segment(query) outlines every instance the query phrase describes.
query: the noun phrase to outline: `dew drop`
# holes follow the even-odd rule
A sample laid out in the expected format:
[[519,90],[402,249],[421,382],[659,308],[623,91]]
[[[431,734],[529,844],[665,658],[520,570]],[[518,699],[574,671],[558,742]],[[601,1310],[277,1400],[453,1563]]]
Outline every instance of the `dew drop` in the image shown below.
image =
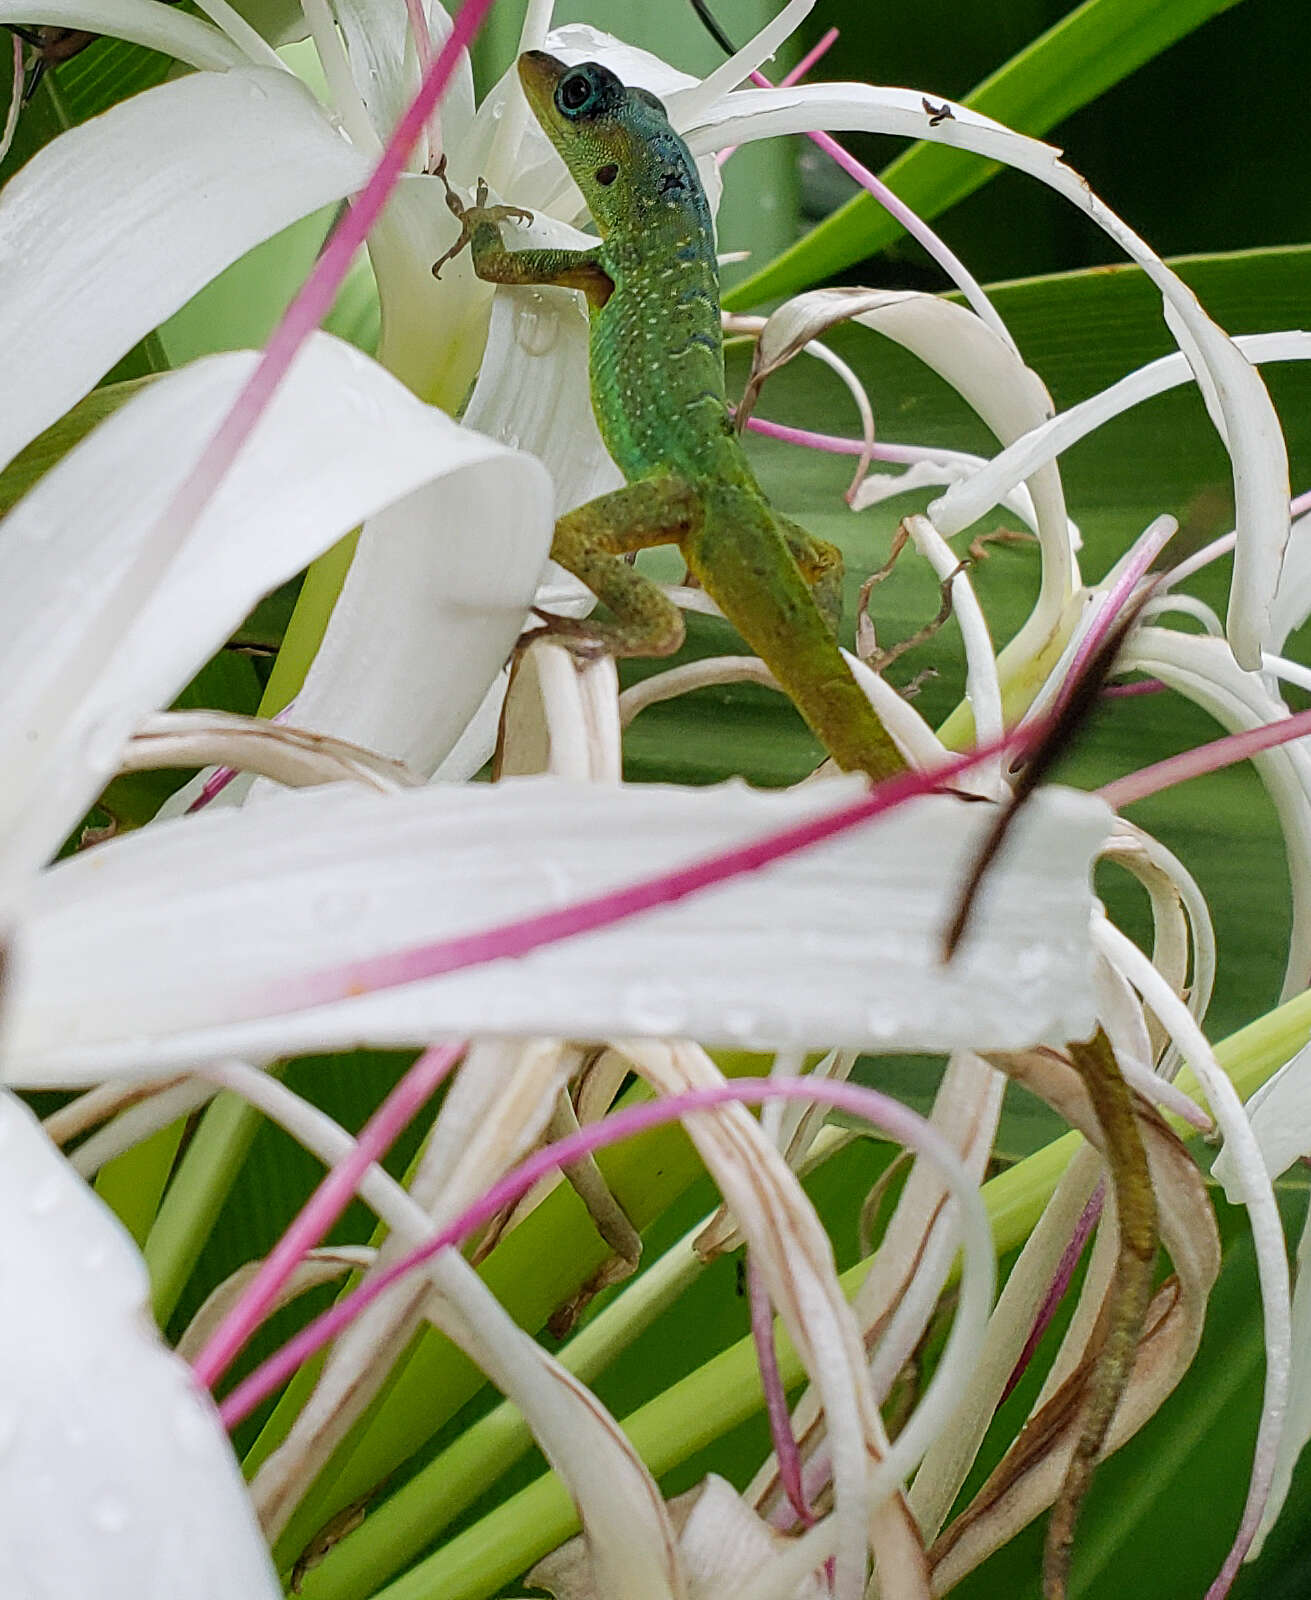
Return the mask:
[[525,307],[518,312],[514,322],[515,341],[525,353],[534,357],[542,357],[549,353],[559,341],[560,325],[558,317],[545,310],[529,309]]

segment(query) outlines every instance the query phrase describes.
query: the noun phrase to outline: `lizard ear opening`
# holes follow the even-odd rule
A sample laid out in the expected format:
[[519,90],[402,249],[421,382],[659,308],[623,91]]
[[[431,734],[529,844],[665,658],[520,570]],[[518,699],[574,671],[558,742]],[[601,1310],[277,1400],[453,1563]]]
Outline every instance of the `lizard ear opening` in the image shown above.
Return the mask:
[[618,165],[614,163],[606,163],[594,173],[594,180],[603,187],[609,187],[617,178],[619,171]]

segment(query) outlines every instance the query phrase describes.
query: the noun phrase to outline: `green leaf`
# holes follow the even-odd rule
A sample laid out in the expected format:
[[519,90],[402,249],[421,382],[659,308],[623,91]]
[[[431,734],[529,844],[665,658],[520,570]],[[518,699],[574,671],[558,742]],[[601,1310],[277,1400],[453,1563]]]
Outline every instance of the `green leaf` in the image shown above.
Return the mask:
[[[963,104],[1024,133],[1039,137],[1209,19],[1236,4],[1237,0],[1087,0],[962,98]],[[902,229],[868,194],[860,194],[769,265],[725,296],[734,309],[793,292],[886,247],[901,235]],[[918,143],[896,160],[880,175],[921,217],[930,220],[971,193],[1001,169],[996,165],[946,145]]]
[[121,382],[108,384],[94,390],[23,449],[0,474],[0,516],[4,515],[48,471],[88,434],[149,382],[150,377],[139,377]]

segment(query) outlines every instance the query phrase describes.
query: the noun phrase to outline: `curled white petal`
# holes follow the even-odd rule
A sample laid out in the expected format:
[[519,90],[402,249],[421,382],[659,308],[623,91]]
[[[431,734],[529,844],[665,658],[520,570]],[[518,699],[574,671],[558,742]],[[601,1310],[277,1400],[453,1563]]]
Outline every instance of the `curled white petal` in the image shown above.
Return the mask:
[[196,1388],[188,1367],[162,1345],[148,1313],[149,1287],[145,1266],[121,1225],[73,1172],[23,1105],[0,1091],[0,1270],[6,1287],[0,1341],[6,1393],[4,1449],[0,1456],[0,1568],[11,1600],[32,1600],[41,1595],[95,1595],[100,1600],[136,1600],[147,1590],[221,1600],[275,1598],[282,1594],[228,1443],[207,1396]]
[[[1098,198],[1084,180],[1060,160],[1058,151],[958,105],[954,117],[932,126],[918,93],[856,84],[835,84],[737,92],[702,112],[685,136],[694,152],[734,142],[822,126],[901,134],[966,149],[1029,174],[1065,197],[1119,245],[1138,264],[1162,295],[1169,319],[1199,382],[1211,395],[1222,421],[1233,469],[1238,541],[1228,627],[1238,661],[1251,670],[1259,666],[1259,648],[1270,636],[1270,614],[1289,525],[1287,456],[1275,410],[1256,370],[1240,350],[1207,316],[1192,292],[1129,226]],[[931,507],[930,516],[945,533],[948,529]]]
[[[64,134],[43,148],[0,192],[0,346],[6,353],[6,395],[0,410],[0,463],[4,463],[85,393],[115,361],[240,255],[292,222],[358,189],[368,176],[368,162],[335,133],[307,89],[288,73],[254,69],[198,73],[142,93]],[[58,359],[52,359],[50,328],[59,327]]]
[[0,540],[0,667],[7,689],[0,748],[5,774],[0,810],[9,846],[37,860],[54,849],[116,765],[121,750],[144,715],[168,701],[260,598],[381,506],[402,535],[445,540],[446,578],[424,621],[446,635],[461,679],[428,684],[452,741],[494,677],[520,625],[551,532],[544,469],[426,407],[373,361],[322,333],[307,344],[221,489],[178,550],[161,539],[159,517],[251,373],[257,357],[244,353],[215,357],[162,378],[129,401],[52,470],[5,519]]

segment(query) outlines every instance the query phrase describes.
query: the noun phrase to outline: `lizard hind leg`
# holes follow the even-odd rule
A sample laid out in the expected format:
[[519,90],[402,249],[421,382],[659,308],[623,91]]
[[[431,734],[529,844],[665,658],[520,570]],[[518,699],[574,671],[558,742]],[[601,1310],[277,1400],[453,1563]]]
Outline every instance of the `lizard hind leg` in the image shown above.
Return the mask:
[[844,558],[837,546],[816,537],[790,519],[776,514],[779,527],[797,564],[810,588],[817,607],[832,632],[837,635],[843,609]]
[[550,552],[553,559],[579,578],[612,613],[612,621],[549,617],[546,629],[580,654],[591,655],[604,651],[619,656],[666,656],[678,650],[685,636],[682,614],[656,583],[622,559],[625,555],[664,544],[680,544],[702,521],[701,501],[690,485],[672,474],[640,480],[580,506],[558,519]]

